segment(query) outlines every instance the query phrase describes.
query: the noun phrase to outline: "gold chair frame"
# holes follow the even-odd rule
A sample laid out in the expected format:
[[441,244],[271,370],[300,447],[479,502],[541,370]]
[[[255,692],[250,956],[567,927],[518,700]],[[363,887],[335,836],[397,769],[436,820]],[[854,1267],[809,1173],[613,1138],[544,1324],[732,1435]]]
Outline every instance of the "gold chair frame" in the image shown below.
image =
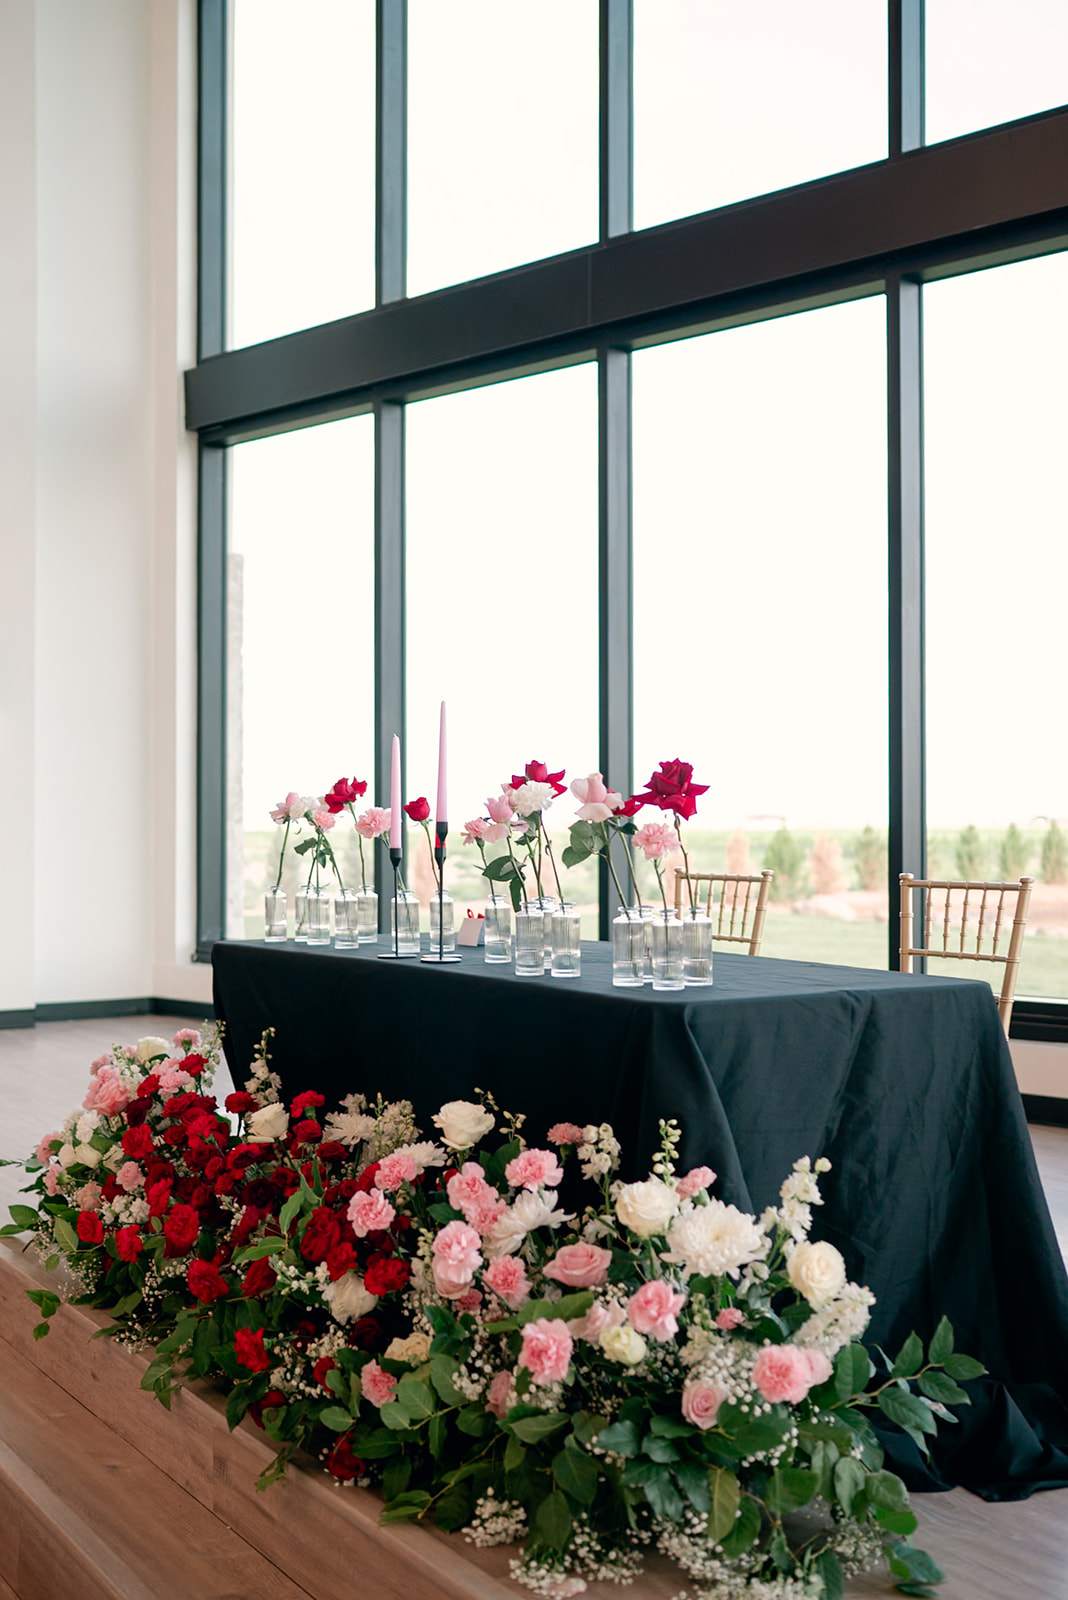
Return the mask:
[[[923,880],[904,872],[900,876],[900,971],[911,973],[915,956],[936,956],[1000,964],[1005,967],[998,1004],[999,1016],[1008,1037],[1033,879],[1025,876],[1014,882],[971,880]],[[923,944],[914,945],[914,890],[922,893]],[[981,949],[984,932],[988,934],[993,947],[989,953]],[[998,952],[999,941],[1007,936],[1008,944],[1003,953]],[[954,901],[954,891],[963,891],[962,897]],[[1006,910],[1011,910],[1011,926]],[[973,927],[968,927],[974,913]]]
[[[684,884],[707,885],[707,890],[701,891],[705,910],[713,922],[713,941],[746,943],[750,955],[758,955],[762,940],[769,889],[774,876],[773,869],[764,869],[758,874],[676,872],[674,890],[676,912],[683,909]],[[722,885],[723,891],[717,908],[711,903],[715,884]]]

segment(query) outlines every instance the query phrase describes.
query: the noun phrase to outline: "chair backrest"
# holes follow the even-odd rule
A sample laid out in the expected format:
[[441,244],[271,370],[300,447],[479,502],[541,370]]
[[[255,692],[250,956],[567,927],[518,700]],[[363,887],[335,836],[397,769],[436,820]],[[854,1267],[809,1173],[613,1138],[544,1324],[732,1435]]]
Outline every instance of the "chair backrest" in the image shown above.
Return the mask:
[[[958,880],[921,880],[908,873],[900,874],[900,955],[902,972],[912,972],[915,956],[936,956],[1000,964],[1004,970],[998,1006],[1003,1028],[1008,1035],[1033,879],[1025,876],[1014,882]],[[914,899],[916,892],[921,896],[920,942],[915,942]]]
[[[749,954],[758,955],[762,939],[769,888],[774,876],[773,870],[765,869],[756,874],[676,872],[674,889],[676,910],[681,910],[684,903],[689,903],[687,884],[694,886],[694,903],[701,903],[713,922],[713,940],[747,944]],[[723,887],[718,903],[713,898],[716,884]]]

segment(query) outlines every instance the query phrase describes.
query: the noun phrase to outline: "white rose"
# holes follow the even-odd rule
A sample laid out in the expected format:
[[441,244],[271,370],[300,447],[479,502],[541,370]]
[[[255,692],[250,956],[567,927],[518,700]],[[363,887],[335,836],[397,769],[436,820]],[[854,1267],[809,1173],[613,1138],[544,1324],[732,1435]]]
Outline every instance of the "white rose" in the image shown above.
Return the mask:
[[645,1340],[633,1327],[625,1324],[601,1330],[598,1341],[600,1346],[609,1359],[627,1366],[637,1365],[645,1356],[648,1348]]
[[766,1252],[769,1241],[752,1216],[712,1197],[705,1205],[687,1208],[672,1224],[667,1235],[670,1249],[662,1259],[681,1264],[687,1277],[693,1274],[705,1276],[736,1275],[743,1266],[760,1260]]
[[845,1263],[839,1251],[830,1243],[802,1241],[795,1248],[787,1264],[789,1283],[818,1311],[835,1299],[846,1284]]
[[448,1148],[456,1150],[468,1150],[495,1126],[494,1117],[480,1105],[461,1100],[445,1103],[431,1120],[441,1129],[443,1141]]
[[156,1057],[169,1057],[171,1053],[171,1045],[165,1040],[157,1036],[145,1036],[138,1040],[136,1046],[136,1059],[142,1066]]
[[275,1102],[262,1107],[251,1113],[248,1117],[246,1125],[246,1141],[250,1143],[272,1143],[285,1136],[288,1129],[289,1117],[282,1103]]
[[368,1314],[377,1302],[377,1298],[367,1290],[362,1279],[356,1272],[346,1272],[340,1279],[323,1287],[322,1295],[336,1321],[343,1323]]
[[79,1158],[76,1153],[74,1147],[70,1142],[66,1142],[61,1147],[58,1153],[57,1158],[60,1165],[64,1170],[68,1169],[77,1162]]
[[430,1337],[424,1332],[414,1332],[403,1339],[394,1338],[384,1353],[385,1359],[402,1362],[412,1366],[416,1366],[427,1360],[430,1352]]
[[76,1161],[91,1168],[97,1167],[103,1159],[101,1152],[89,1144],[81,1143],[74,1148],[74,1156]]
[[103,1157],[103,1163],[109,1171],[115,1172],[130,1159],[120,1144],[114,1144]]
[[615,1207],[617,1219],[640,1238],[648,1238],[665,1233],[672,1218],[677,1212],[679,1203],[675,1190],[658,1178],[651,1178],[645,1181],[622,1186],[616,1198]]

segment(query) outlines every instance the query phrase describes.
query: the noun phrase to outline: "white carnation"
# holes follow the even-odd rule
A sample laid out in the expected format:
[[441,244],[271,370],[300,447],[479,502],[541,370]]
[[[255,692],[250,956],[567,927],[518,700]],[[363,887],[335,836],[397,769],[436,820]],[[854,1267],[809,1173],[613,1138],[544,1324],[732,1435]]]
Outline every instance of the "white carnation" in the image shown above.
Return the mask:
[[769,1241],[752,1216],[712,1197],[704,1206],[686,1208],[671,1226],[667,1235],[670,1251],[663,1256],[664,1260],[682,1265],[686,1277],[696,1274],[703,1276],[737,1275],[742,1267],[761,1258],[766,1252]]
[[448,1158],[442,1147],[429,1141],[401,1145],[392,1153],[407,1155],[415,1162],[420,1174],[428,1168],[444,1166]]
[[622,1186],[616,1195],[615,1204],[616,1215],[620,1222],[639,1237],[646,1238],[665,1234],[680,1205],[675,1189],[656,1177],[641,1182]]
[[246,1125],[246,1142],[251,1143],[272,1143],[284,1137],[288,1129],[289,1115],[280,1103],[271,1103],[251,1113],[248,1117]]
[[549,783],[527,782],[512,792],[510,798],[513,809],[521,817],[528,817],[534,813],[539,813],[549,808],[554,798],[555,792]]
[[339,1279],[322,1288],[322,1296],[335,1320],[345,1323],[368,1314],[377,1302],[377,1298],[367,1290],[362,1278],[355,1272],[349,1271]]
[[75,1132],[77,1143],[87,1143],[92,1137],[98,1126],[100,1119],[99,1113],[95,1111],[85,1111],[78,1119]]
[[495,1126],[494,1117],[479,1104],[460,1100],[445,1103],[431,1120],[441,1129],[443,1143],[451,1150],[468,1150]]

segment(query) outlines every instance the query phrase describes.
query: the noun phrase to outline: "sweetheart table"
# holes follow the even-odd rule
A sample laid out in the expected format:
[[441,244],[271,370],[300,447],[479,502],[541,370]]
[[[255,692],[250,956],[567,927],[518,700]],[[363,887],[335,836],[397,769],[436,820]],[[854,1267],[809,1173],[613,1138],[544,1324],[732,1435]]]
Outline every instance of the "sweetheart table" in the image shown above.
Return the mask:
[[1036,1168],[1026,1122],[992,992],[981,982],[716,953],[712,987],[674,992],[612,988],[610,946],[584,943],[580,979],[520,978],[469,949],[455,966],[378,960],[375,945],[354,950],[224,941],[213,950],[215,1014],[226,1025],[226,1057],[239,1087],[264,1028],[277,1030],[270,1052],[286,1098],[314,1087],[332,1104],[353,1091],[411,1100],[424,1131],[441,1102],[488,1090],[503,1108],[528,1115],[524,1134],[538,1144],[554,1121],[611,1122],[623,1146],[626,1178],[646,1176],[662,1116],[682,1124],[681,1169],[704,1162],[718,1173],[717,1196],[750,1212],[764,1209],[799,1155],[827,1156],[833,1164],[813,1233],[841,1249],[851,1276],[877,1295],[869,1340],[895,1351],[912,1328],[927,1340],[944,1312],[955,1325],[957,1348],[983,1360],[991,1375],[970,1385],[974,1400],[959,1426],[944,1425],[930,1466],[902,1434],[884,1440],[911,1488],[931,1489],[961,1484],[991,1499],[1020,1498],[1039,1488],[1068,1486],[1068,1281]]

